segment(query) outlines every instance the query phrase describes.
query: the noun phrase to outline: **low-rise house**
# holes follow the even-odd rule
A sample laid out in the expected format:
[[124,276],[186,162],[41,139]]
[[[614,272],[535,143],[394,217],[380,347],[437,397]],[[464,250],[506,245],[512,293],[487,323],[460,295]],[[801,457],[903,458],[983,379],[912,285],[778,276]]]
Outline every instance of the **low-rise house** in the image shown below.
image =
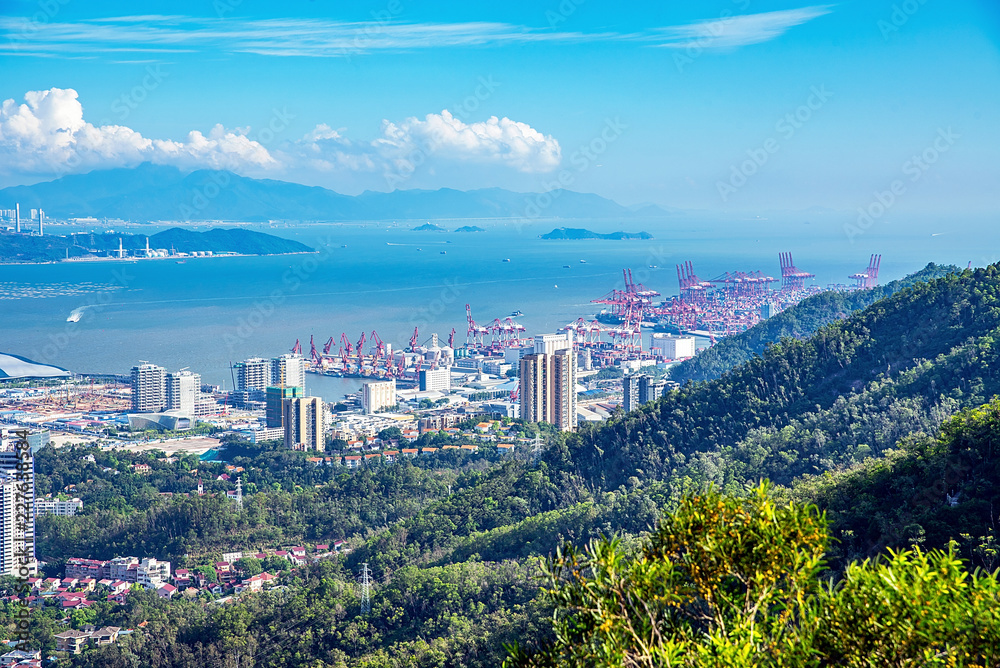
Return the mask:
[[103,627],[91,632],[89,640],[93,645],[103,645],[112,644],[117,641],[121,631],[120,627],[109,627]]
[[383,451],[382,456],[386,462],[392,462],[396,460],[399,455],[399,451],[394,450]]
[[401,451],[403,456],[410,457],[416,457],[419,453],[418,449],[414,448],[406,448]]
[[56,642],[56,650],[73,654],[79,654],[86,645],[91,634],[71,629],[54,635]]
[[421,450],[421,454],[433,454],[437,452],[439,448],[433,447],[423,447]]
[[466,451],[473,452],[474,452],[478,450],[478,446],[470,444],[466,444],[461,446],[461,449]]
[[159,587],[156,591],[159,598],[164,599],[171,599],[177,593],[178,589],[174,586],[170,584],[164,584]]
[[510,443],[501,443],[497,445],[498,451],[503,454],[509,454],[514,453],[515,445]]
[[13,650],[0,656],[0,667],[16,666],[17,668],[32,666],[41,666],[41,650]]
[[141,463],[136,463],[131,466],[134,473],[140,475],[149,475],[152,471],[151,467],[147,464]]

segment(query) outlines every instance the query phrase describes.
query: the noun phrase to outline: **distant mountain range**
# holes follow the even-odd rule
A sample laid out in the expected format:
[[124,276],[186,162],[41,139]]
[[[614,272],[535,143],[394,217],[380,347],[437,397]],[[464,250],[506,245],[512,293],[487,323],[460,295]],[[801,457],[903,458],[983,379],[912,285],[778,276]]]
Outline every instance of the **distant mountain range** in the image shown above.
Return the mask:
[[[28,186],[15,186],[0,190],[0,206],[8,209],[18,202],[22,209],[43,208],[49,217],[62,218],[87,217],[127,219],[137,221],[193,221],[216,220],[239,221],[296,220],[321,221],[474,218],[522,218],[537,211],[535,195],[494,188],[465,191],[451,189],[427,190],[398,190],[388,193],[368,191],[356,196],[343,195],[327,189],[273,180],[242,177],[229,171],[199,170],[186,174],[174,167],[144,163],[137,167],[95,171]],[[598,195],[560,190],[551,192],[551,204],[532,217],[582,219],[663,217],[669,212],[654,205],[631,209]]]

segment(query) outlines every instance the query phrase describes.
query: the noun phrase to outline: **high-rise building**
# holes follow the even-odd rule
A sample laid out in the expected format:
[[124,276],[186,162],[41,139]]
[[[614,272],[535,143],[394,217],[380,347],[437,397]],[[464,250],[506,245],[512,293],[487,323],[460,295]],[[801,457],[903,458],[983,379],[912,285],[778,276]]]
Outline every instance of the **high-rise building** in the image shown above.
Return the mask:
[[34,516],[35,494],[33,457],[21,432],[14,431],[14,437],[0,459],[0,575],[25,575],[21,567],[26,567],[29,574],[34,574],[37,570],[34,547],[35,537],[35,520]]
[[304,388],[305,384],[305,362],[302,356],[294,353],[289,353],[280,356],[271,360],[271,376],[269,385],[290,387],[294,386]]
[[132,412],[159,412],[164,410],[167,404],[166,397],[166,373],[164,368],[147,362],[140,362],[139,366],[132,367],[131,376]]
[[194,417],[197,413],[197,404],[200,396],[201,376],[185,369],[178,372],[166,374],[166,409],[180,412],[189,417]]
[[21,232],[20,211],[19,203],[15,203],[15,232],[19,233]]
[[640,374],[631,374],[623,378],[623,410],[629,413],[640,405],[639,392],[640,394]]
[[522,357],[520,361],[520,385],[519,389],[521,418],[533,422],[547,422],[564,431],[573,431],[577,425],[577,407],[576,386],[577,364],[573,346],[572,334],[542,335],[535,337],[535,352]]
[[283,415],[283,401],[286,399],[303,397],[304,391],[302,387],[296,386],[285,387],[279,386],[271,386],[266,389],[266,424],[268,428],[281,428],[284,426]]
[[297,397],[282,400],[284,429],[284,443],[287,448],[298,450],[325,450],[324,418],[322,400],[317,397]]
[[438,368],[436,369],[424,369],[419,372],[419,390],[424,391],[448,391],[451,387],[451,374],[449,368]]
[[362,389],[362,404],[364,413],[369,414],[397,405],[396,394],[395,380],[387,381],[369,381],[364,383]]
[[236,376],[236,390],[240,392],[264,392],[269,385],[273,385],[271,361],[263,358],[251,358],[234,364]]
[[661,398],[667,385],[667,381],[664,379],[656,380],[643,374],[639,379],[639,403],[644,404]]

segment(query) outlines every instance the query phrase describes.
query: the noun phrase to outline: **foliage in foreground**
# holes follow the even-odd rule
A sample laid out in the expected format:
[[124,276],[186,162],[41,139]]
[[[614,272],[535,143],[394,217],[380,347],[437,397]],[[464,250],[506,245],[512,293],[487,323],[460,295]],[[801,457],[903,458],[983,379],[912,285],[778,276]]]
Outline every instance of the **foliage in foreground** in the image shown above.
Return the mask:
[[1000,585],[995,574],[969,573],[953,551],[895,551],[882,558],[851,564],[839,582],[824,582],[821,576],[828,537],[825,517],[814,506],[776,503],[765,484],[745,499],[710,492],[685,498],[635,554],[617,540],[598,540],[581,550],[568,545],[547,562],[543,598],[555,607],[554,639],[533,652],[514,646],[505,667],[582,666],[995,666],[1000,659]]

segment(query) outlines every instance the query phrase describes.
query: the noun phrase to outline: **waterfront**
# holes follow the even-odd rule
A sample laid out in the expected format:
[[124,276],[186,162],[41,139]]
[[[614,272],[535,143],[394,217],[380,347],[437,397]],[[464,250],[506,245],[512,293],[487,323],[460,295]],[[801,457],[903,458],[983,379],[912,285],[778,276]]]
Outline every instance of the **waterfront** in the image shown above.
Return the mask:
[[[488,231],[473,233],[410,232],[415,224],[307,225],[258,229],[306,243],[322,251],[316,255],[189,259],[185,264],[102,262],[0,267],[0,283],[11,288],[11,298],[0,301],[3,320],[0,349],[81,372],[126,372],[137,360],[148,360],[171,369],[189,367],[207,382],[232,388],[229,363],[255,355],[272,356],[288,350],[298,337],[308,355],[309,335],[314,335],[318,347],[345,331],[353,342],[373,329],[396,349],[405,346],[416,325],[422,342],[432,331],[444,338],[456,328],[456,343],[465,343],[465,304],[469,302],[479,323],[523,311],[518,319],[532,334],[552,331],[578,317],[592,316],[599,307],[590,301],[621,285],[621,269],[630,266],[637,280],[667,296],[677,292],[675,264],[689,259],[703,280],[737,268],[779,275],[777,252],[791,250],[799,267],[817,274],[816,284],[847,283],[846,276],[863,268],[871,252],[883,252],[882,283],[923,267],[928,261],[983,264],[995,258],[968,257],[957,249],[975,247],[974,232],[933,237],[924,231],[889,236],[883,227],[849,245],[838,226],[788,244],[786,227],[731,226],[729,236],[672,220],[664,222],[547,222],[519,228],[512,224],[480,223]],[[651,231],[655,238],[648,241],[542,241],[537,235],[563,225],[606,231]],[[330,402],[357,388],[361,380],[308,376],[309,389]],[[66,322],[69,314],[82,308],[79,322]],[[16,291],[22,285],[34,285],[36,292]],[[461,224],[449,220],[441,225],[453,229]]]

